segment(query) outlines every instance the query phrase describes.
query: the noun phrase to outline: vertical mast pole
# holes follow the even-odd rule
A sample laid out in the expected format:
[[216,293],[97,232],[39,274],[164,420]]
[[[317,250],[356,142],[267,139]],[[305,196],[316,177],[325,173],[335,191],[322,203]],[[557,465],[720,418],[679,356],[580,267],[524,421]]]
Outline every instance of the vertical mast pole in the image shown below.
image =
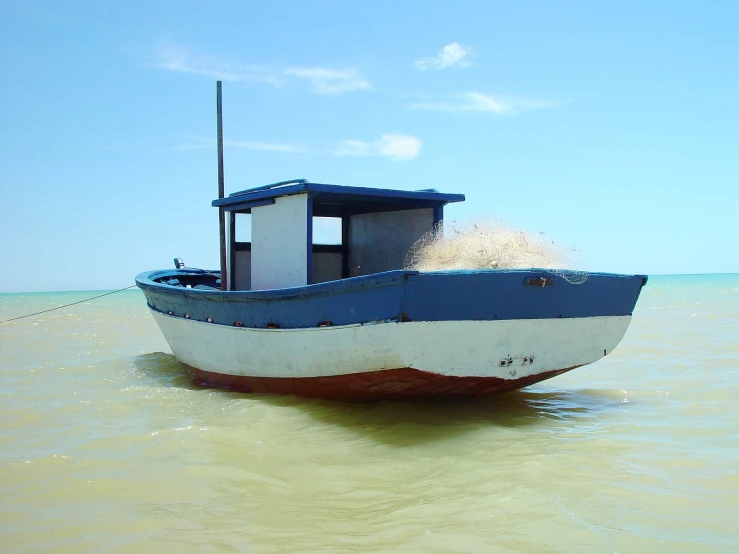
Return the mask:
[[[224,198],[225,194],[224,181],[223,142],[222,107],[222,82],[217,80],[217,134],[218,168],[218,190],[219,198]],[[221,290],[228,290],[227,283],[228,279],[226,257],[226,241],[225,218],[225,210],[221,207],[219,211],[220,247]]]

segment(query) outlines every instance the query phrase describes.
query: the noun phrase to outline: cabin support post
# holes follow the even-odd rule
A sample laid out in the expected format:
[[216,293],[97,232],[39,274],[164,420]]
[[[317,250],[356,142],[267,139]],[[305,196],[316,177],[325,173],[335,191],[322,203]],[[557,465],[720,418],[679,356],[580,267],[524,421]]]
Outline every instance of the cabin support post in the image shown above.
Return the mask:
[[[218,166],[218,198],[221,199],[225,197],[224,176],[223,149],[222,103],[222,82],[217,80],[217,144]],[[225,212],[222,206],[219,210],[220,250],[221,290],[228,290],[228,276],[226,254],[226,245]]]
[[350,216],[346,215],[341,217],[342,230],[341,242],[342,256],[341,278],[346,278],[350,277],[349,262],[349,236]]
[[312,284],[313,280],[312,276],[313,272],[313,202],[312,198],[309,194],[306,200],[307,205],[306,214],[306,257],[307,261],[306,278],[306,284]]
[[443,220],[443,206],[438,206],[433,208],[433,222],[434,230],[436,230]]
[[228,212],[228,231],[227,253],[228,277],[227,290],[235,290],[236,260],[235,243],[236,245],[235,230],[236,213]]

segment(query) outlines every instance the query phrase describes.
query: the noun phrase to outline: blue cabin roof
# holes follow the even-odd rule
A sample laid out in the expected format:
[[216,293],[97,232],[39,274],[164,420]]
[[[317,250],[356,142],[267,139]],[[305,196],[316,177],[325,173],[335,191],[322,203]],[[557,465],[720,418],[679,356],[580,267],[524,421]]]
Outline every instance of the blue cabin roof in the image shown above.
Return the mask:
[[341,217],[359,214],[428,208],[440,208],[449,203],[465,201],[464,194],[443,194],[433,189],[414,191],[395,190],[313,183],[303,179],[296,180],[285,181],[234,193],[225,198],[213,200],[212,206],[222,208],[226,211],[240,213],[250,213],[252,208],[272,204],[276,198],[298,194],[308,193],[312,201],[312,212],[315,217]]

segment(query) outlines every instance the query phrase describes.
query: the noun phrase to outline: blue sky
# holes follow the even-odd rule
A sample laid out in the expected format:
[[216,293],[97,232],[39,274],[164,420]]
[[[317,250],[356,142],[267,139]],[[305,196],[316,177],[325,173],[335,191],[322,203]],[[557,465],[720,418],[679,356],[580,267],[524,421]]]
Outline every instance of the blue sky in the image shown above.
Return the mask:
[[418,1],[329,2],[58,2],[0,1],[0,261],[0,291],[112,289],[129,285],[138,272],[170,266],[177,255],[193,267],[218,267],[217,211],[209,204],[217,195],[215,136],[215,80],[224,80],[225,175],[227,193],[267,183],[301,177],[325,183],[466,193],[468,202],[447,207],[446,219],[464,220],[486,214],[532,232],[544,232],[561,246],[576,247],[587,270],[650,273],[739,272],[739,248],[736,235],[739,192],[739,1],[706,2],[444,2]]

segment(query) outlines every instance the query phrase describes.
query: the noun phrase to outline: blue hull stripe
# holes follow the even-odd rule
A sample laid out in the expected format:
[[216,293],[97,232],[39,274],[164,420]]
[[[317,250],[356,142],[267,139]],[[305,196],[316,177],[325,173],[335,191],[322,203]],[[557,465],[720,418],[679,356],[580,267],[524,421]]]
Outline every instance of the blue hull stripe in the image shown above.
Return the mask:
[[[618,316],[631,314],[643,284],[644,277],[596,274],[590,276],[584,283],[575,285],[547,272],[501,272],[494,273],[484,272],[425,274],[409,276],[403,310],[415,321],[515,319],[577,318],[597,316]],[[553,285],[544,287],[523,285],[525,279],[540,275],[554,278]]]
[[[211,319],[213,323],[232,326],[237,322],[246,327],[266,328],[271,324],[283,329],[315,327],[328,321],[335,326],[391,320],[432,321],[538,319],[630,315],[647,277],[638,276],[593,273],[583,284],[575,285],[545,270],[514,270],[464,271],[421,273],[401,270],[288,289],[257,291],[226,292],[183,288],[153,281],[165,277],[196,283],[199,273],[186,270],[149,271],[136,277],[137,285],[143,290],[149,305],[157,311],[200,321]],[[526,279],[553,276],[553,284],[543,287],[523,285]]]

